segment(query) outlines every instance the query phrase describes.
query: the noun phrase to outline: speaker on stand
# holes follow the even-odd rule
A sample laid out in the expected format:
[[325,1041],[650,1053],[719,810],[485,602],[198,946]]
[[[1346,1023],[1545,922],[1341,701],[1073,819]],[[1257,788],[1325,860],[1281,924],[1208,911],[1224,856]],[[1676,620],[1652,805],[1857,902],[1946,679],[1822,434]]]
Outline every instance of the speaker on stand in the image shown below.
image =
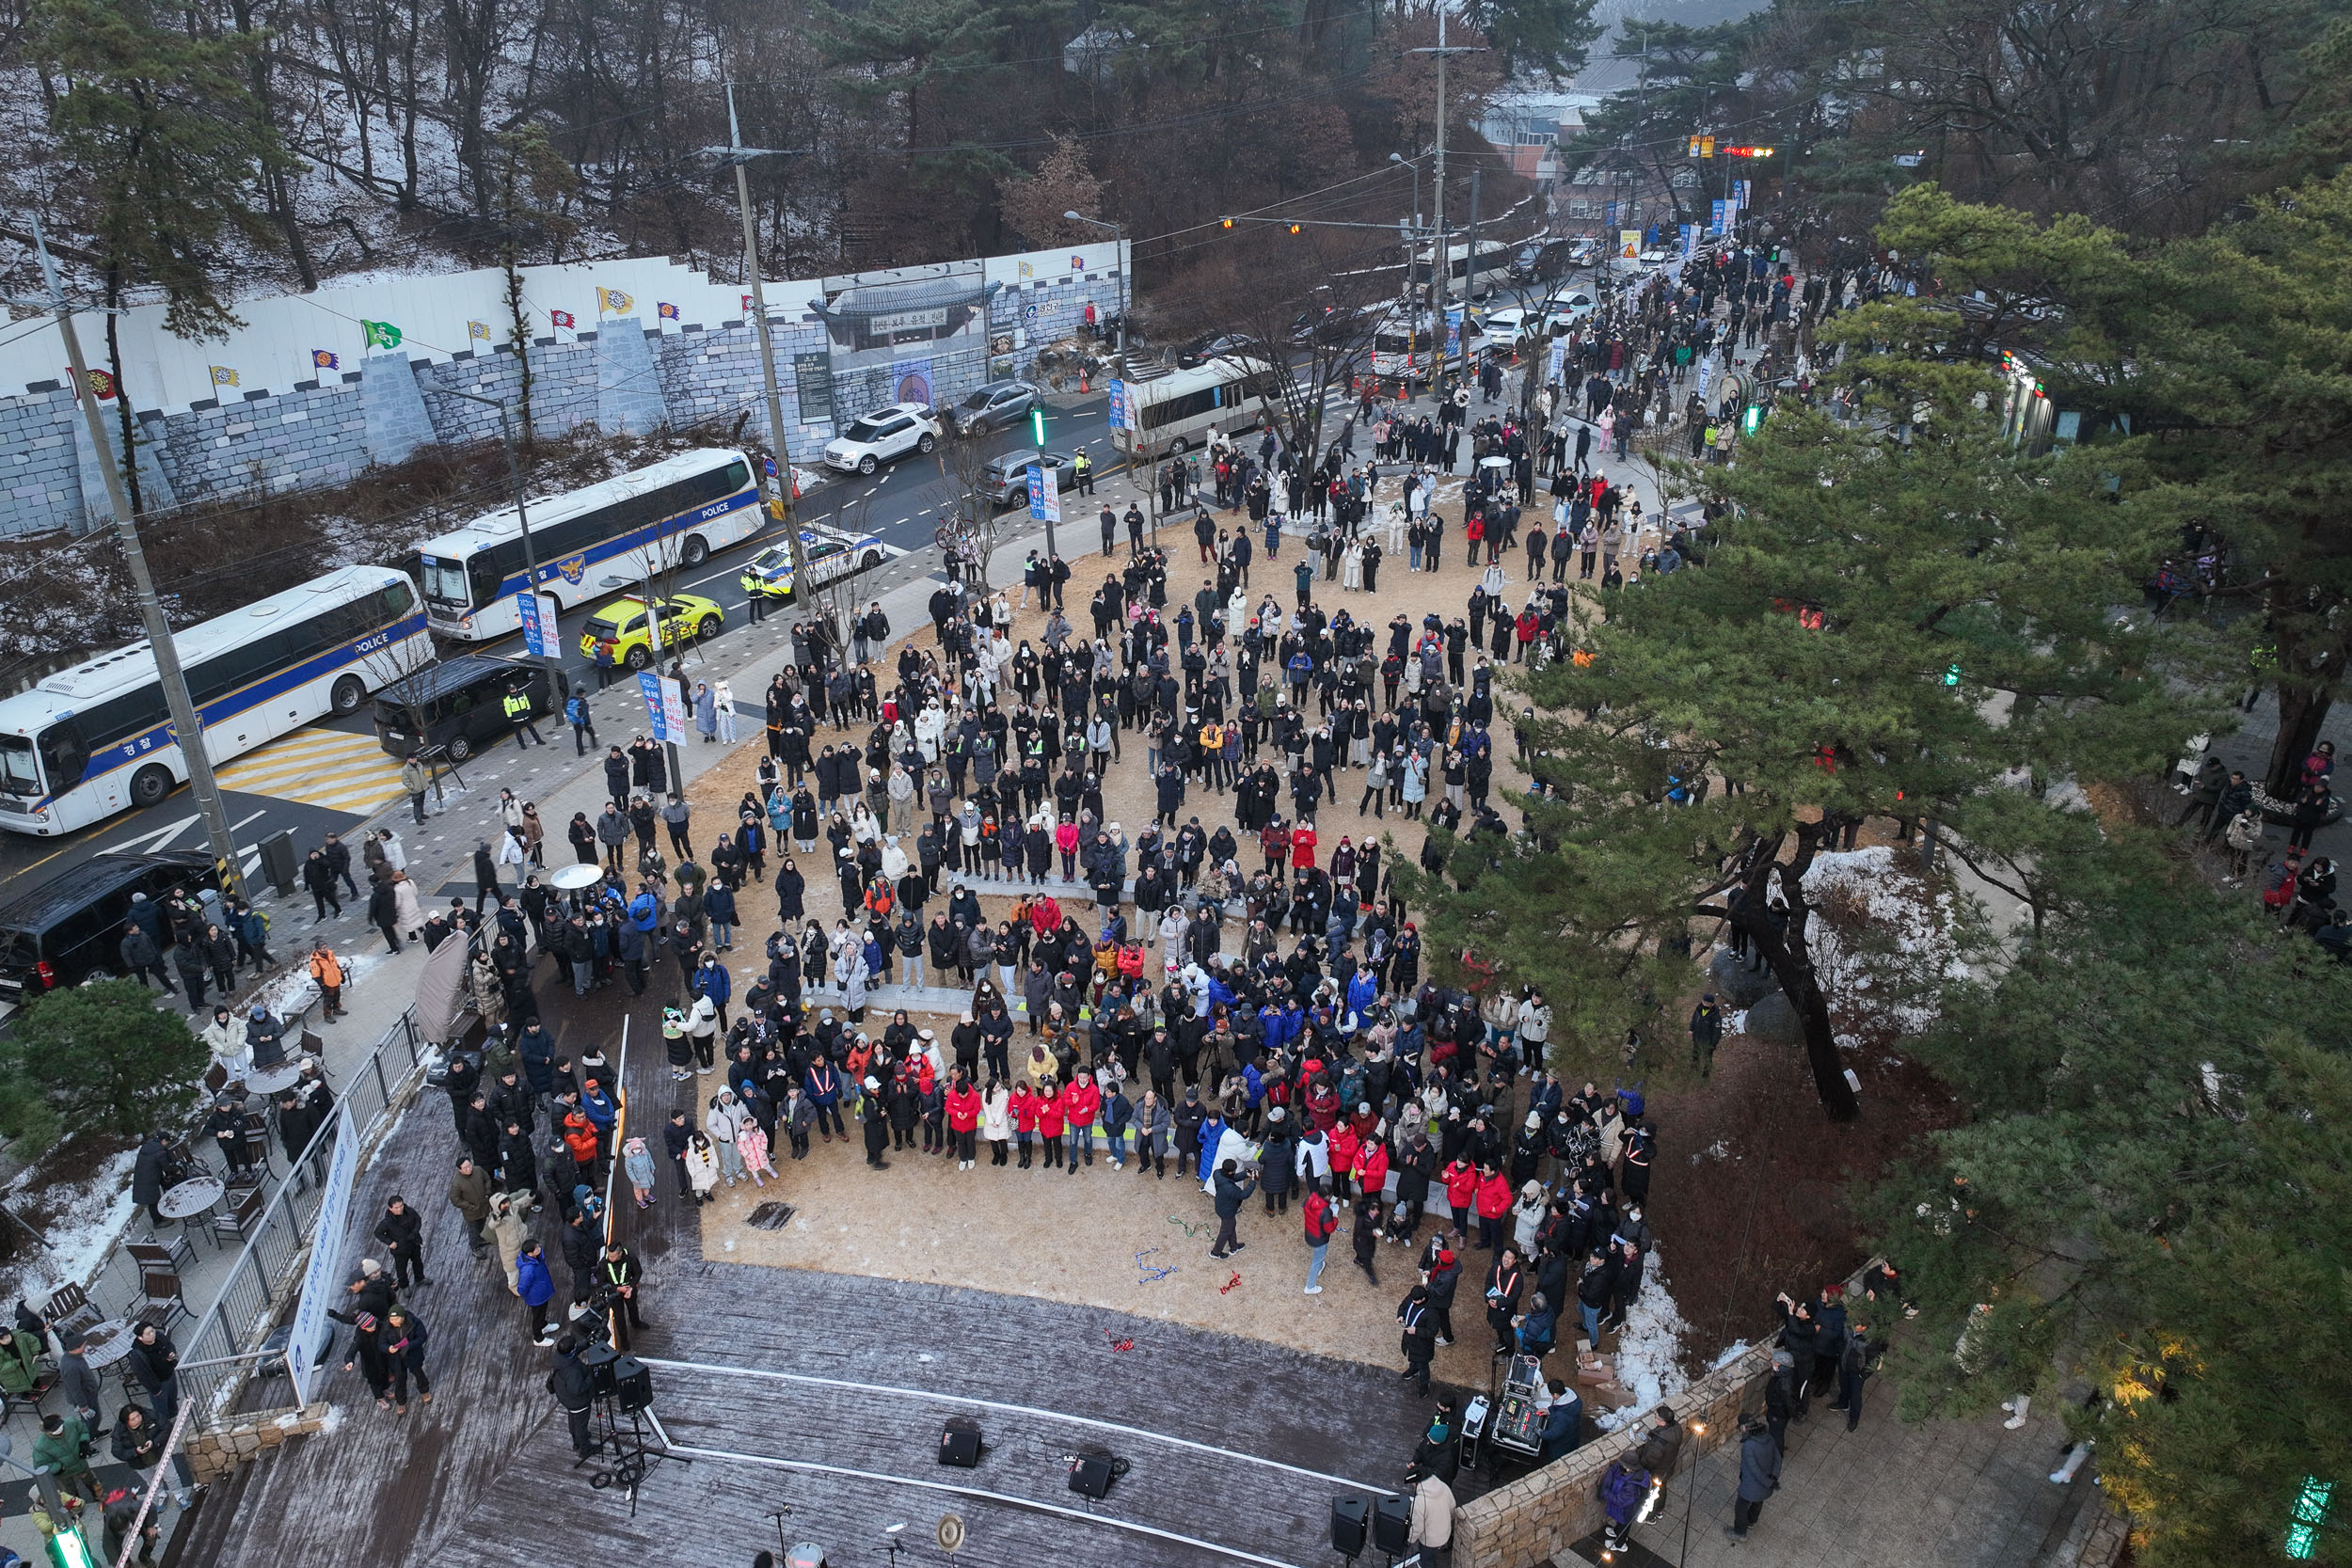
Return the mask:
[[1406,1498],[1395,1496],[1383,1496],[1375,1499],[1371,1522],[1372,1542],[1374,1548],[1387,1556],[1391,1562],[1411,1551],[1411,1504]]
[[1367,1546],[1370,1503],[1363,1497],[1337,1497],[1332,1500],[1330,1518],[1331,1548],[1352,1564]]
[[[596,1350],[605,1353],[590,1370],[596,1381],[610,1465],[590,1474],[592,1489],[627,1488],[631,1519],[636,1516],[639,1488],[652,1463],[665,1461],[689,1465],[689,1458],[647,1447],[644,1420],[653,1395],[649,1369],[631,1355],[614,1354],[606,1346],[595,1346],[580,1355],[584,1365]],[[619,1416],[628,1417],[628,1435],[622,1436]]]

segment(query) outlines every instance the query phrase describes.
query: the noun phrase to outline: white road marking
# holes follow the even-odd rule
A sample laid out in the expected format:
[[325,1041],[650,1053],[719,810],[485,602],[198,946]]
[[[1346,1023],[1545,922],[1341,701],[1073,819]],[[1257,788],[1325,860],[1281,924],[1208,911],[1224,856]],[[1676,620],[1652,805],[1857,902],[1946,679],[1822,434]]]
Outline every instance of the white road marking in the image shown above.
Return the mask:
[[157,853],[201,818],[192,815],[168,827],[121,841],[99,852],[134,852]]

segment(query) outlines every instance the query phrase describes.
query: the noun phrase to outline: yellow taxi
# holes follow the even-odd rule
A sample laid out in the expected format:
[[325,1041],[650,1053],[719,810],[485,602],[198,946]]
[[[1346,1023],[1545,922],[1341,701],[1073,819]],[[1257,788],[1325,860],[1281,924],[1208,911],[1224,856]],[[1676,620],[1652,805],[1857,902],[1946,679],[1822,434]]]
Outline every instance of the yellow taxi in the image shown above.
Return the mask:
[[[645,596],[633,595],[613,600],[599,608],[583,627],[580,650],[592,663],[643,670],[655,663],[657,649]],[[723,611],[716,601],[697,595],[681,594],[658,600],[660,617],[659,646],[663,650],[675,649],[690,641],[713,636],[723,625]]]

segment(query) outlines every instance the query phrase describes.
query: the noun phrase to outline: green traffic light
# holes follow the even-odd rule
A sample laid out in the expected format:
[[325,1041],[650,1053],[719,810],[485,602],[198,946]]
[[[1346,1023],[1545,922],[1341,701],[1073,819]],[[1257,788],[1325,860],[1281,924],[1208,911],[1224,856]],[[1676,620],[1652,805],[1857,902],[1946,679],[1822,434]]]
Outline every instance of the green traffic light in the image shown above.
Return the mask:
[[1944,677],[1944,683],[1947,688],[1956,687],[1962,682],[1962,669],[1960,663],[1954,662],[1948,666]]
[[1045,423],[1045,415],[1041,407],[1033,407],[1030,412],[1030,418],[1032,428],[1033,443],[1041,449],[1046,443]]
[[1765,412],[1760,404],[1751,404],[1746,407],[1741,417],[1741,431],[1743,435],[1753,435],[1759,427]]

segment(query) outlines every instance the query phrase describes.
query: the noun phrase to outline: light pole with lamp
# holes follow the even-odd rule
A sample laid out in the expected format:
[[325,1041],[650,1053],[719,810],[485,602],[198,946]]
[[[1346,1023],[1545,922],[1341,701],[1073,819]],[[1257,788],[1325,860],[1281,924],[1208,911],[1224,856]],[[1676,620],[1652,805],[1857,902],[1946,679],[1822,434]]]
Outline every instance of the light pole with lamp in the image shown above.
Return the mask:
[[1422,233],[1421,172],[1419,159],[1406,159],[1402,154],[1391,152],[1390,163],[1408,167],[1413,177],[1414,194],[1411,223],[1406,243],[1406,260],[1403,274],[1402,291],[1407,328],[1407,348],[1404,387],[1406,399],[1410,396],[1411,363],[1414,351],[1418,319],[1418,304],[1414,297],[1413,255]]

